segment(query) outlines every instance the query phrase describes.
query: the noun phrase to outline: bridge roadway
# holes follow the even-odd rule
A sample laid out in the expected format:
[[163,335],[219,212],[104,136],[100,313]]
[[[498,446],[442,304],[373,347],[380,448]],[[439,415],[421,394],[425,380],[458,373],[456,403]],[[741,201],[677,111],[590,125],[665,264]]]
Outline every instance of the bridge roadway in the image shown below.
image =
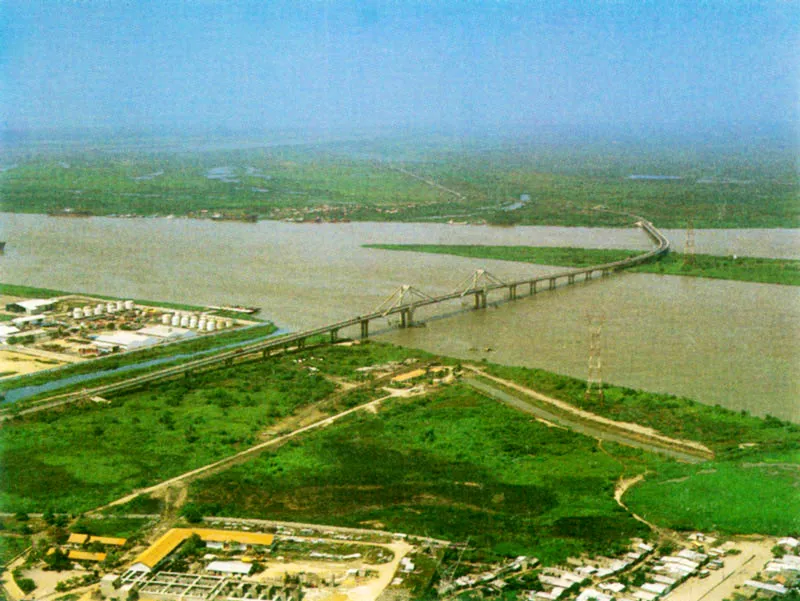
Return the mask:
[[248,345],[196,360],[133,377],[117,382],[75,392],[56,395],[41,399],[32,406],[19,412],[20,415],[80,400],[89,397],[121,392],[152,382],[221,364],[231,365],[235,360],[260,353],[265,359],[274,350],[287,350],[294,347],[303,347],[308,338],[329,335],[332,342],[336,341],[340,330],[360,325],[362,339],[369,337],[369,322],[395,314],[400,314],[400,327],[411,326],[415,309],[467,297],[473,296],[475,309],[486,308],[488,294],[507,289],[509,300],[516,300],[518,288],[528,287],[529,295],[535,295],[540,284],[546,285],[548,290],[555,289],[559,280],[568,284],[592,279],[595,274],[605,275],[649,261],[668,252],[670,244],[664,235],[647,220],[631,215],[657,245],[654,250],[616,262],[569,270],[539,277],[508,282],[487,282],[483,285],[434,297],[423,298],[385,310],[357,316],[331,324]]

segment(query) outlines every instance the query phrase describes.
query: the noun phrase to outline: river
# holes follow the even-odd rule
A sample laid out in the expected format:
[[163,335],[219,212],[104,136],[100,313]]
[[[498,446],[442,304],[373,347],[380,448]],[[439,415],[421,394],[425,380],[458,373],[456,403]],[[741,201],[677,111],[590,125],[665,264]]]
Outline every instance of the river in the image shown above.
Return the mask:
[[[476,267],[484,267],[501,279],[548,273],[558,268],[507,262],[363,249],[362,243],[396,243],[490,244],[650,249],[646,234],[635,228],[488,227],[382,223],[298,224],[265,221],[254,224],[174,219],[56,218],[37,215],[0,214],[0,238],[8,243],[0,262],[3,281],[44,287],[195,304],[237,303],[262,307],[264,316],[289,329],[312,327],[372,310],[400,284],[412,284],[430,294],[449,292]],[[800,421],[800,369],[800,295],[795,287],[640,274],[621,274],[478,312],[466,311],[446,320],[432,320],[423,328],[383,331],[381,339],[461,357],[532,366],[585,378],[588,347],[587,312],[606,314],[602,337],[604,379],[618,384],[688,396],[707,403]],[[697,253],[800,258],[800,237],[796,230],[696,230]],[[682,248],[685,232],[666,231],[676,249]]]

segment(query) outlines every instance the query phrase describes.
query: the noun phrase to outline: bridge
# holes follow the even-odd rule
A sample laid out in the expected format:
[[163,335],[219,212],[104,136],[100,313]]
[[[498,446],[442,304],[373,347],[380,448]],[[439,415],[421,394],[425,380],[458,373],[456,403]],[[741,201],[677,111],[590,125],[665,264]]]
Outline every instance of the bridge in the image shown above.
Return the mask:
[[461,283],[452,293],[432,297],[411,286],[403,286],[371,312],[319,327],[247,345],[241,347],[120,381],[76,392],[54,395],[38,401],[35,406],[19,411],[21,415],[95,396],[117,393],[157,381],[220,365],[232,365],[234,361],[261,356],[265,359],[275,352],[284,352],[292,348],[303,348],[311,338],[328,337],[331,342],[337,342],[342,330],[359,327],[361,339],[369,338],[370,322],[394,315],[398,315],[400,328],[412,326],[415,310],[455,300],[472,298],[475,310],[486,309],[491,294],[496,300],[513,301],[525,295],[531,296],[545,290],[552,290],[561,285],[568,285],[605,276],[654,259],[669,252],[670,242],[652,223],[630,214],[657,246],[654,250],[615,262],[568,270],[533,278],[504,282],[483,270],[478,270]]

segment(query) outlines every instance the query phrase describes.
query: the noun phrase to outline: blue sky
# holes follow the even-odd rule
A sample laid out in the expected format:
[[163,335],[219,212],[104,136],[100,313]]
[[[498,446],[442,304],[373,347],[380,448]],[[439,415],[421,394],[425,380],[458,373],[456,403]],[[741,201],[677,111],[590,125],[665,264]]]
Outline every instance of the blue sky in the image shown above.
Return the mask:
[[786,123],[797,124],[800,72],[800,1],[736,2],[625,1],[565,2],[428,1],[294,2],[199,0],[172,1],[4,0],[0,1],[0,100],[5,126],[16,129],[87,127],[335,128],[474,127],[490,129],[585,124],[607,126]]

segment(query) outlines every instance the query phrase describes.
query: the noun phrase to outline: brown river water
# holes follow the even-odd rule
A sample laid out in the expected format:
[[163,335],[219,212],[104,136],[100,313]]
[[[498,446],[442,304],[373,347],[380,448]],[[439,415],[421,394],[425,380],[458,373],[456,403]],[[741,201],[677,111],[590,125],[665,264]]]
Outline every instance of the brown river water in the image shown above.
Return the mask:
[[[348,224],[226,223],[180,219],[56,218],[38,215],[0,214],[0,240],[7,240],[6,253],[0,257],[0,274],[4,282],[119,296],[199,304],[242,304],[262,307],[262,315],[289,329],[302,329],[369,312],[400,285],[409,283],[431,295],[449,292],[475,269],[482,267],[503,280],[527,277],[564,269],[510,262],[366,249],[361,244],[383,242],[557,246],[650,249],[652,244],[639,229],[532,227],[501,228],[429,224],[353,223]],[[586,312],[606,315],[601,339],[604,380],[637,388],[687,396],[703,402],[800,421],[800,290],[796,287],[641,274],[621,274],[472,312],[458,302],[418,314],[421,319],[452,313],[447,319],[428,319],[425,327],[397,330],[383,322],[370,325],[380,339],[463,358],[537,367],[586,378],[589,340]],[[798,230],[696,230],[697,253],[800,258],[800,236]],[[675,248],[681,250],[686,233],[666,230]]]

